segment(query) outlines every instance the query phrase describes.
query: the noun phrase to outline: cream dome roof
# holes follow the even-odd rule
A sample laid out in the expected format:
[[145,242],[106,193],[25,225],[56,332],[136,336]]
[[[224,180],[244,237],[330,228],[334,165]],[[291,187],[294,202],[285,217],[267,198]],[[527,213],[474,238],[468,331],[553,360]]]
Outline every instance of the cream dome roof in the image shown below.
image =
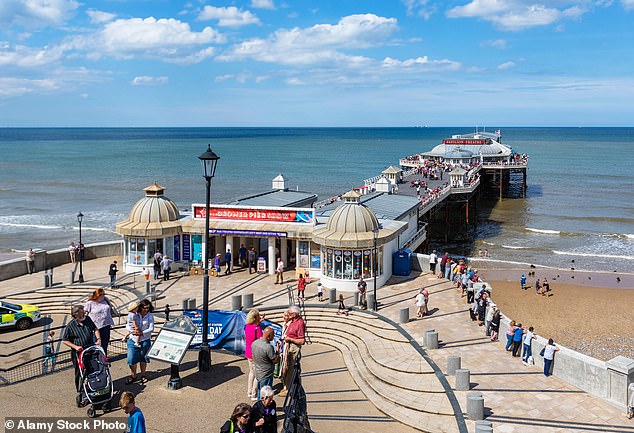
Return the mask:
[[181,232],[180,221],[180,214],[175,203],[163,195],[165,188],[155,183],[144,189],[146,193],[145,197],[139,200],[132,208],[129,216],[127,220],[117,223],[115,229],[117,233],[128,236],[149,237],[153,237],[172,236]]
[[372,245],[374,237],[373,231],[381,228],[379,222],[375,214],[367,207],[359,202],[360,194],[355,191],[350,191],[342,196],[345,202],[334,211],[329,218],[326,227],[316,230],[313,234],[313,240],[321,245],[339,247],[349,247],[353,248],[358,247],[364,248]]

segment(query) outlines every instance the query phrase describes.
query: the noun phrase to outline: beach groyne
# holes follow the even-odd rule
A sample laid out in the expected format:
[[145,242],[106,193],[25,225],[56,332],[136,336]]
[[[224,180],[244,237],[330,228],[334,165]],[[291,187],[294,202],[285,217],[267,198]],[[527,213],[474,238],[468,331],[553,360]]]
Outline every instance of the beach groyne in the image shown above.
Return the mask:
[[[634,383],[634,360],[623,356],[617,356],[607,361],[602,361],[558,344],[560,350],[556,352],[552,367],[552,374],[572,385],[592,395],[603,399],[623,409],[627,406],[629,396],[628,391],[630,385]],[[547,343],[547,339],[537,335],[537,339],[532,341],[531,350],[535,364],[534,368],[539,368],[542,372],[544,366],[543,357],[538,355]],[[412,254],[412,268],[425,272],[429,272],[429,255],[421,254]],[[503,318],[500,324],[500,341],[505,340],[505,335],[512,319],[501,311]],[[487,282],[487,286],[491,289],[491,300],[495,298],[494,288]],[[504,351],[504,345],[500,344],[500,349]],[[523,367],[517,360],[519,369]],[[464,315],[466,321],[468,316]]]
[[[49,251],[40,249],[34,250],[35,254],[35,271],[38,272],[57,267],[71,262],[67,247]],[[84,256],[84,261],[102,257],[119,256],[123,256],[123,241],[112,241],[89,244],[85,245]],[[0,281],[6,280],[27,274],[26,258],[22,257],[0,262]]]

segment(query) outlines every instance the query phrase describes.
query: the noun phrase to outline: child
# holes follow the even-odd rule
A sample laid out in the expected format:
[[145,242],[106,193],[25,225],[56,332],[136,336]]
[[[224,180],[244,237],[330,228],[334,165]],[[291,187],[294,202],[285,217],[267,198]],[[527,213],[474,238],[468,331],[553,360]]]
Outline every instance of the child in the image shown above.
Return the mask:
[[346,314],[344,315],[348,316],[348,312],[344,304],[344,297],[341,293],[339,296],[339,305],[337,315]]
[[56,332],[52,330],[48,334],[46,343],[44,349],[45,357],[43,361],[43,369],[47,370],[49,361],[51,362],[51,367],[54,367],[55,362],[55,358],[53,342],[53,338]]
[[318,299],[320,302],[323,301],[323,288],[321,283],[318,283],[317,288],[318,291],[317,292]]
[[129,312],[127,318],[126,328],[128,332],[123,338],[124,342],[131,334],[134,339],[134,347],[141,347],[139,342],[141,335],[136,335],[133,331],[140,331],[140,316],[138,312],[139,302],[134,302],[128,308]]
[[520,285],[522,290],[526,290],[526,278],[525,274],[522,274],[520,280]]
[[132,433],[146,433],[145,419],[140,409],[135,404],[135,397],[133,393],[126,391],[121,394],[120,401],[120,406],[128,416],[127,427],[127,432]]

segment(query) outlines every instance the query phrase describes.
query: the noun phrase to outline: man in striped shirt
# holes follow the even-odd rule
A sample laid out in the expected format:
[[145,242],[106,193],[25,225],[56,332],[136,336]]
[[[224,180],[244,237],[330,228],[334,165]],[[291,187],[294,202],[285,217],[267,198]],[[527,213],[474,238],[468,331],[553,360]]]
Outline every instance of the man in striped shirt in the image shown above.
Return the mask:
[[78,358],[79,354],[82,350],[95,344],[101,344],[99,330],[91,319],[85,314],[84,307],[80,305],[74,305],[71,310],[71,315],[73,319],[65,328],[62,338],[64,344],[72,349],[71,358],[75,371],[75,382],[76,390],[80,391],[80,382],[81,376],[78,364]]

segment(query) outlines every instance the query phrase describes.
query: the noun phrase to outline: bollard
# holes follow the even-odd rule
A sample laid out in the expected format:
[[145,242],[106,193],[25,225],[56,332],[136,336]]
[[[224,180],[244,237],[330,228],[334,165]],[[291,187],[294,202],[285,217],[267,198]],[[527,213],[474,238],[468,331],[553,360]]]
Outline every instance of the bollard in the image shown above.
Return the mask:
[[196,298],[189,298],[188,301],[188,310],[196,310],[197,308],[196,302]]
[[244,309],[250,309],[253,307],[254,301],[254,297],[253,293],[249,293],[247,294],[243,294],[242,297],[242,305]]
[[242,298],[241,295],[232,295],[231,300],[231,309],[235,311],[237,311],[241,309]]
[[186,298],[182,300],[182,308],[184,311],[189,310],[189,298]]
[[455,375],[456,370],[460,369],[461,367],[461,357],[459,356],[449,356],[447,360],[447,374],[450,375]]
[[44,287],[46,288],[50,287],[49,282],[50,276],[47,269],[44,275]]
[[470,388],[470,370],[466,369],[455,369],[455,389],[458,391],[468,391]]
[[336,303],[337,301],[337,296],[336,289],[334,288],[330,289],[329,290],[329,302],[332,303]]
[[492,421],[483,420],[480,420],[475,422],[475,432],[478,433],[492,433],[493,431]]
[[359,292],[357,291],[358,292],[354,292],[354,306],[359,306]]
[[400,309],[399,322],[400,323],[408,323],[409,321],[409,307],[405,307]]
[[438,333],[436,332],[426,332],[425,335],[425,345],[427,349],[438,349]]
[[148,296],[150,294],[152,290],[151,289],[151,282],[149,281],[145,281],[145,291]]
[[484,419],[484,399],[481,394],[477,393],[470,393],[467,398],[467,414],[470,420],[474,420],[475,421]]
[[367,299],[367,308],[370,310],[376,310],[376,301],[374,295],[369,293],[366,295]]
[[76,271],[72,270],[70,272],[70,284],[74,284],[75,282],[75,272]]

